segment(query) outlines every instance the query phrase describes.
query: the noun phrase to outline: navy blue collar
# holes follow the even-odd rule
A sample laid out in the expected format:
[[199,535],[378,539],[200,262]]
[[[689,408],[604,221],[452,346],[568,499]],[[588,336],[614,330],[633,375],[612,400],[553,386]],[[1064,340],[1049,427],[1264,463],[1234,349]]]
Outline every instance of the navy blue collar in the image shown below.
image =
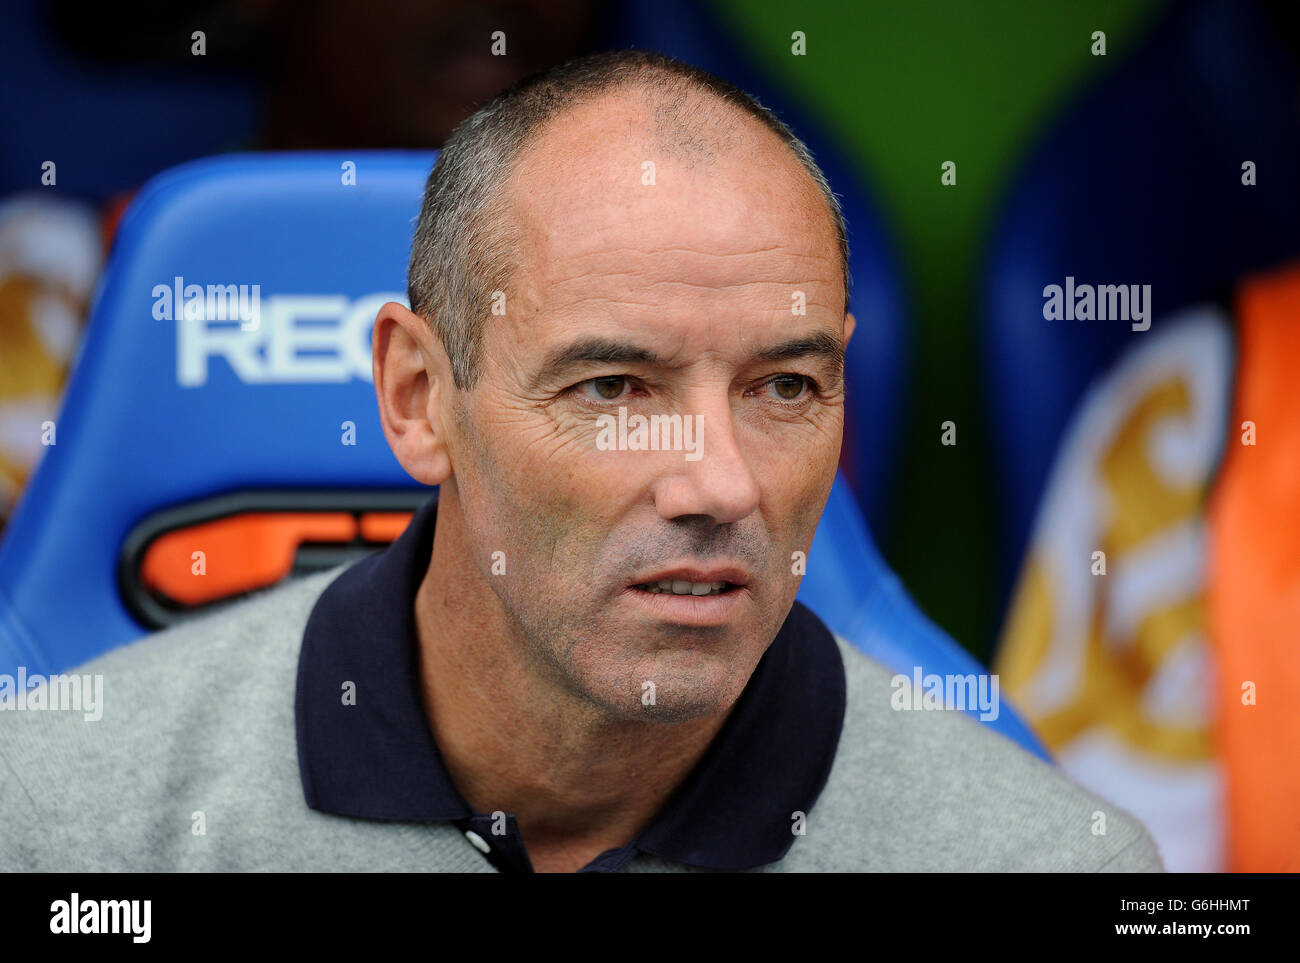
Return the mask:
[[[305,629],[297,679],[296,724],[300,771],[306,802],[312,809],[346,817],[407,821],[451,821],[465,829],[487,826],[490,817],[474,812],[452,782],[423,711],[418,669],[413,599],[428,567],[436,517],[436,496],[418,511],[407,529],[387,550],[351,565],[319,596]],[[695,769],[647,828],[624,847],[601,854],[587,869],[615,869],[638,851],[697,867],[717,869],[748,869],[782,859],[794,841],[794,814],[810,812],[828,777],[841,733],[846,696],[843,662],[832,635],[813,613],[796,601],[777,636],[760,661],[732,713]]]

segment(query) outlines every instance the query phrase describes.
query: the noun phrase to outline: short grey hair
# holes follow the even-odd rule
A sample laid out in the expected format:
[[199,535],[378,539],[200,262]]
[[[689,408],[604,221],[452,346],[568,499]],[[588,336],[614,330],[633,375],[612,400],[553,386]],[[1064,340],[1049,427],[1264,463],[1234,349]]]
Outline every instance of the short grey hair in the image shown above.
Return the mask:
[[[547,123],[563,113],[606,94],[630,88],[644,90],[669,103],[668,117],[677,117],[688,99],[703,96],[733,107],[759,121],[789,147],[824,196],[838,238],[846,309],[850,292],[847,228],[839,201],[808,149],[772,111],[738,88],[698,68],[653,51],[629,50],[595,54],[572,59],[523,79],[491,100],[459,125],[443,147],[427,181],[407,271],[410,309],[425,319],[441,341],[451,363],[454,382],[463,391],[474,386],[481,370],[480,353],[484,322],[490,314],[494,292],[507,290],[514,267],[515,239],[508,226],[503,197],[515,160]],[[702,149],[698,139],[676,121],[675,145],[684,152]],[[656,110],[656,117],[664,127],[664,113]]]

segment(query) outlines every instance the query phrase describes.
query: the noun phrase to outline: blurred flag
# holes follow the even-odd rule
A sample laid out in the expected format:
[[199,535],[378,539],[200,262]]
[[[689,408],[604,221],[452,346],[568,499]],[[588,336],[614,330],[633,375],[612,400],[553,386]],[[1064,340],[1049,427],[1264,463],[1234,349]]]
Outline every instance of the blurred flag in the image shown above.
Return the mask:
[[64,382],[77,348],[86,307],[100,266],[102,245],[99,217],[87,206],[57,197],[22,196],[0,203],[0,527],[49,441],[57,442],[57,425],[52,436],[42,427],[56,418]]
[[1300,269],[1244,284],[1233,313],[1206,307],[1163,319],[1085,395],[1060,448],[1000,643],[997,667],[1007,691],[1071,777],[1136,815],[1149,828],[1170,871],[1300,869],[1300,362]]

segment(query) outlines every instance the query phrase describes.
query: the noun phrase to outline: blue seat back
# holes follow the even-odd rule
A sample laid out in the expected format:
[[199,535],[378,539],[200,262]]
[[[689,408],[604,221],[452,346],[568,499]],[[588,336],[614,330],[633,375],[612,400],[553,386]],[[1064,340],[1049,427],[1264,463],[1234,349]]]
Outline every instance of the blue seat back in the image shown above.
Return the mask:
[[[390,452],[380,428],[369,370],[369,329],[380,303],[405,297],[405,264],[431,154],[348,155],[358,166],[356,186],[342,185],[341,157],[318,155],[234,155],[182,165],[159,176],[141,191],[125,218],[97,294],[92,316],[49,448],[0,542],[0,629],[8,629],[4,661],[57,672],[140,635],[143,629],[125,607],[117,585],[119,556],[128,533],[139,520],[163,508],[230,491],[301,486],[395,488],[413,484]],[[175,284],[260,284],[261,325],[251,342],[237,321],[222,323],[155,319],[156,288]],[[342,423],[355,422],[355,446],[341,445]],[[224,352],[235,342],[256,350],[237,352],[233,366]]]

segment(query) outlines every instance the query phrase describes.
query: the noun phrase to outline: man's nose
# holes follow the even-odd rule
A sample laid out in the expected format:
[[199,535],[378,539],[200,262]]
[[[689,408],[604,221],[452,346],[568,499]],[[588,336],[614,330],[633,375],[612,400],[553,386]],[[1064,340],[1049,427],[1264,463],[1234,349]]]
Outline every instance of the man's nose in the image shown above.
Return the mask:
[[727,401],[721,400],[704,408],[697,406],[683,414],[683,429],[688,418],[695,429],[694,440],[699,450],[695,453],[691,452],[658,480],[655,490],[656,506],[661,517],[671,520],[685,516],[707,516],[718,524],[734,522],[744,518],[756,510],[760,496],[758,481],[736,436],[733,413]]

